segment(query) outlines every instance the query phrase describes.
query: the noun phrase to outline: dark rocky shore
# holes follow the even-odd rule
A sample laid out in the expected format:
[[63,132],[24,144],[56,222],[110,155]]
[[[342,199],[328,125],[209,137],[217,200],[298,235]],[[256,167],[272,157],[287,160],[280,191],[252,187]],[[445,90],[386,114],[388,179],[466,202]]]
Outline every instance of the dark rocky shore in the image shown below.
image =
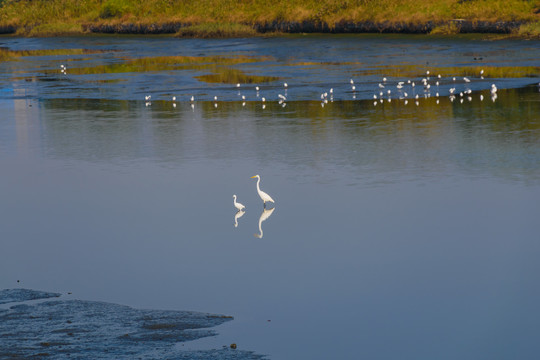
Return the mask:
[[256,360],[264,358],[254,353],[225,346],[220,349],[215,349],[196,351],[185,351],[178,345],[184,342],[217,334],[210,328],[231,320],[229,316],[183,311],[143,310],[115,304],[100,302],[69,299],[65,300],[44,300],[52,297],[61,298],[61,294],[22,289],[0,290],[0,303],[13,305],[0,307],[0,359],[177,359]]
[[[259,33],[279,32],[286,33],[391,33],[414,34],[427,34],[439,26],[452,25],[457,27],[460,33],[493,33],[506,34],[518,29],[522,22],[513,21],[509,22],[468,21],[459,19],[443,23],[439,22],[416,23],[398,22],[342,22],[334,24],[307,21],[299,22],[281,22],[277,21],[251,25]],[[118,23],[120,24],[91,24],[83,26],[84,30],[93,33],[141,34],[169,34],[178,32],[182,28],[192,25],[187,23],[139,24]]]
[[[457,19],[446,22],[413,23],[396,21],[376,22],[367,21],[361,22],[342,22],[334,24],[307,21],[299,22],[290,22],[278,21],[256,24],[247,24],[260,33],[280,32],[285,33],[390,33],[413,34],[428,34],[436,28],[443,26],[455,26],[458,33],[486,33],[507,34],[518,29],[524,22],[514,21],[502,21],[498,22],[482,21],[472,21]],[[193,25],[189,23],[177,22],[141,24],[127,23],[101,24],[83,24],[83,31],[90,33],[115,34],[174,34],[182,28]],[[16,32],[17,28],[13,26],[0,26],[0,34],[11,34]]]

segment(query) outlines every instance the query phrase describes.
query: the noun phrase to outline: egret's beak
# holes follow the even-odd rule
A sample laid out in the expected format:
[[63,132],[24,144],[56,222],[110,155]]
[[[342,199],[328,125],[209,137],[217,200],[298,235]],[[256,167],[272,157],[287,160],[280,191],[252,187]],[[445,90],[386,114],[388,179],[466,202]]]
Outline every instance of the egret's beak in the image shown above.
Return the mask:
[[251,178],[256,178],[256,176],[252,176]]

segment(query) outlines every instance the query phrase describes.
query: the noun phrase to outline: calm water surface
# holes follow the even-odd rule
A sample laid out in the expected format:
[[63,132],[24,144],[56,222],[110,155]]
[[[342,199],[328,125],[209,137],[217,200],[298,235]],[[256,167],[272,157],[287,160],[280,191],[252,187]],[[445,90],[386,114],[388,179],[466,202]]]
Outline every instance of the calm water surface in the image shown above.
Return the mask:
[[[540,352],[539,277],[540,269],[540,93],[538,88],[539,42],[390,36],[294,36],[286,38],[218,40],[183,40],[167,38],[107,37],[36,39],[0,38],[6,60],[0,63],[0,242],[0,288],[20,287],[72,293],[75,298],[113,302],[142,308],[192,310],[233,315],[236,320],[218,328],[219,336],[184,345],[190,348],[220,347],[235,342],[240,347],[277,359],[537,359]],[[427,72],[459,71],[465,68],[528,72],[526,77],[483,78],[473,74],[470,84],[446,74],[431,90],[404,88],[400,94],[394,84],[411,79],[419,84]],[[276,200],[275,210],[265,211],[255,189],[254,174],[262,175],[261,188]],[[387,76],[392,95],[373,105],[382,77]],[[235,219],[232,195],[247,206],[245,215]],[[284,81],[289,83],[286,106],[277,102]],[[473,93],[449,100],[450,87]],[[319,94],[333,87],[334,96],[321,103]],[[500,89],[492,101],[489,88],[494,81]],[[60,64],[67,65],[67,75],[60,73]],[[353,77],[357,88],[353,92],[349,80]],[[262,86],[258,97],[253,86]],[[191,106],[191,94],[199,100]],[[263,110],[262,95],[268,99]]]

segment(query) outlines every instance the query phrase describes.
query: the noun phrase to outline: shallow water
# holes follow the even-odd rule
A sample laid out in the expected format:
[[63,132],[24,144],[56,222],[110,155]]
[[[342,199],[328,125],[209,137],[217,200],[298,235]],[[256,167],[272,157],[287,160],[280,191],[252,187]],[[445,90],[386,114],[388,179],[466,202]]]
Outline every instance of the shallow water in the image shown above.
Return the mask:
[[[217,328],[220,336],[191,343],[191,348],[216,348],[233,343],[273,359],[328,358],[413,359],[537,358],[538,303],[540,179],[540,95],[537,78],[471,78],[470,84],[446,74],[430,91],[408,87],[407,105],[394,84],[409,77],[418,84],[425,75],[464,68],[491,69],[506,66],[521,69],[538,66],[540,50],[537,42],[403,36],[293,36],[285,38],[206,40],[104,36],[100,37],[37,39],[0,38],[9,51],[56,49],[88,49],[61,53],[19,54],[0,64],[0,156],[2,200],[0,207],[0,288],[21,287],[71,293],[79,299],[111,302],[142,308],[204,311],[235,316],[235,320]],[[245,75],[280,78],[261,85],[258,98],[253,84],[236,87],[237,71],[224,83],[208,82],[198,76],[221,73],[216,68],[238,69]],[[262,175],[261,188],[276,200],[275,210],[264,212],[251,175]],[[373,105],[384,75],[393,93]],[[235,221],[232,194],[246,206],[246,213]],[[448,88],[473,92],[450,101]],[[282,83],[288,81],[287,102],[279,104],[277,95],[285,93]],[[334,96],[321,103],[319,94],[333,87]],[[491,100],[490,83],[498,84],[497,98]],[[395,66],[404,76],[386,75]],[[60,63],[67,66],[67,75],[60,73]],[[353,78],[357,89],[352,92],[349,79]],[[190,95],[197,97],[191,108]]]

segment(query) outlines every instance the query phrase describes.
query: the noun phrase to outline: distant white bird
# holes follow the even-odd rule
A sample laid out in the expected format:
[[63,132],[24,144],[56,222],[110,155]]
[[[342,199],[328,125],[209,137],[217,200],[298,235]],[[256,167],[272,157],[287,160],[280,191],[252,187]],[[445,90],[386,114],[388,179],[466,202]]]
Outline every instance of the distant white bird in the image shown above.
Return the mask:
[[280,99],[285,101],[286,99],[286,97],[284,95],[280,94],[278,94],[278,96]]
[[484,74],[484,70],[483,69],[480,71],[480,75],[483,75]]
[[381,87],[381,89],[385,87],[383,84],[379,83],[378,85],[380,89]]
[[497,92],[497,88],[495,84],[492,84],[491,86],[491,90],[490,90],[492,94],[495,94]]
[[469,81],[471,80],[466,77],[462,78],[464,79],[464,81],[468,83],[469,82],[471,82]]
[[330,94],[333,94],[333,88],[332,88],[329,90]]
[[217,96],[214,96],[214,100],[217,101]]
[[266,100],[265,97],[262,97],[261,100],[263,102],[267,101]]
[[263,201],[263,206],[266,207],[266,202],[270,202],[275,203],[273,199],[266,193],[261,190],[260,189],[260,182],[261,180],[260,175],[257,174],[257,175],[250,177],[253,178],[257,178],[257,190],[258,194]]
[[173,96],[172,99],[172,101],[176,101],[176,96]]
[[351,89],[353,90],[351,91],[355,91],[356,89],[357,88],[353,85]]
[[288,86],[288,85],[285,81],[284,86],[286,89]]
[[191,100],[190,98],[191,102],[192,102],[196,101],[195,100],[194,96],[191,96]]
[[147,95],[146,97],[145,95],[145,100],[148,101],[151,99],[151,95]]
[[237,210],[239,211],[243,211],[245,208],[246,207],[242,204],[237,202],[237,195],[233,195],[233,203]]
[[382,82],[384,82],[388,81],[387,80],[386,76],[385,78],[384,76],[382,80],[384,81]]
[[238,88],[241,86],[240,83],[237,83],[236,86]]
[[259,91],[260,87],[259,89],[259,86],[257,86],[255,87],[256,91]]
[[353,79],[350,79],[350,84],[353,85],[354,83]]

